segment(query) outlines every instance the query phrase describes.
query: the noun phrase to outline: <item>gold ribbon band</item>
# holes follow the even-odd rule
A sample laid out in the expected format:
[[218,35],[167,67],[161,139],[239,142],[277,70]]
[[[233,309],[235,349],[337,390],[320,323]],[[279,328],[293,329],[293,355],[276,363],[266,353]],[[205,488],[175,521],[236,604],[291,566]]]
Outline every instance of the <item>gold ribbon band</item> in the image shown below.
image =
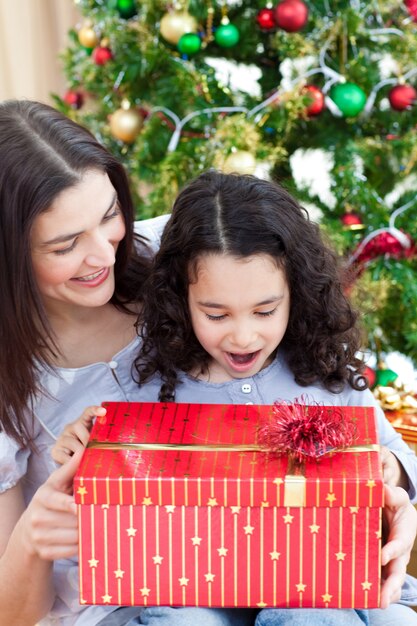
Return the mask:
[[[232,452],[236,451],[241,452],[271,452],[271,449],[255,444],[222,444],[218,443],[210,444],[205,444],[183,443],[178,444],[149,442],[137,443],[129,442],[110,442],[90,441],[86,446],[91,449],[116,450],[170,451],[207,452]],[[350,447],[329,452],[329,454],[339,452],[378,452],[381,447],[377,444],[364,444]]]

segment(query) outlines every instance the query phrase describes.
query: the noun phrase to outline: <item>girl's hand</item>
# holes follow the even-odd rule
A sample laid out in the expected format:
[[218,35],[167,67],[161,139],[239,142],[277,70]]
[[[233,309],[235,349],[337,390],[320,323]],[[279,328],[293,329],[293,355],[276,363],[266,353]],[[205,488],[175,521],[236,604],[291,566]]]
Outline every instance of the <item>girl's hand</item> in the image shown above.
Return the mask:
[[382,571],[381,608],[387,608],[390,603],[398,601],[401,595],[401,588],[405,578],[406,569],[417,532],[417,513],[406,492],[400,487],[393,487],[385,484],[385,503],[383,511],[383,528],[387,541],[381,551]]
[[106,408],[99,406],[89,406],[78,419],[73,422],[66,425],[62,433],[58,438],[51,450],[51,454],[54,461],[59,464],[63,464],[69,461],[74,454],[79,450],[83,450],[87,444],[95,416],[102,417],[106,415]]
[[19,521],[22,531],[23,542],[29,554],[37,555],[44,560],[52,560],[71,557],[78,553],[78,530],[77,509],[73,495],[73,479],[83,454],[79,451],[65,464],[53,472],[48,479],[37,491]]
[[401,464],[393,453],[386,447],[382,446],[381,449],[381,457],[384,483],[394,487],[399,486],[407,491],[409,487],[408,478]]

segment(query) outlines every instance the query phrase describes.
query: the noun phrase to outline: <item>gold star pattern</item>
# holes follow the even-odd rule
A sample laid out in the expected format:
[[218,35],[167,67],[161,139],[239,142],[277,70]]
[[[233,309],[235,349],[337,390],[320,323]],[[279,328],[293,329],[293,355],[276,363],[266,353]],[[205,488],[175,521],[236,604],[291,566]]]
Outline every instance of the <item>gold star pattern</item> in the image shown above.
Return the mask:
[[331,595],[327,593],[322,595],[323,602],[327,603],[331,603],[330,602],[332,598],[332,595]]
[[145,597],[149,596],[150,592],[150,589],[146,587],[144,587],[140,589],[141,594],[143,597],[147,596]]
[[206,582],[213,582],[215,577],[215,575],[211,573],[206,573],[205,576]]
[[101,507],[102,510],[109,509],[109,504],[102,504]]
[[273,551],[269,553],[271,558],[271,560],[278,560],[280,556],[280,553],[276,551]]
[[353,506],[349,507],[349,509],[352,514],[354,514],[358,513],[359,509],[360,508],[356,506]]
[[81,496],[85,496],[88,493],[86,487],[84,486],[79,486],[77,490],[77,494]]
[[249,524],[248,525],[244,527],[245,534],[248,535],[250,534],[251,536],[253,533],[254,527]]
[[331,492],[327,494],[326,499],[330,504],[331,506],[336,499],[336,498],[335,494],[332,492]]
[[375,535],[377,539],[380,539],[381,537],[381,530],[377,530],[376,532],[375,530]]
[[231,510],[232,514],[239,514],[240,512],[241,506],[231,506]]
[[365,581],[361,583],[363,590],[370,590],[372,585],[372,583],[368,581]]
[[117,570],[114,571],[114,572],[116,579],[122,579],[124,575],[125,572],[123,570],[119,569]]
[[262,501],[261,503],[261,507],[264,507],[265,508],[269,507],[269,502],[267,501]]
[[126,530],[129,537],[135,537],[137,532],[137,529],[131,527],[127,529]]
[[344,561],[345,557],[346,557],[346,553],[340,552],[336,553],[335,554],[338,561]]
[[318,533],[320,526],[316,524],[313,524],[309,526],[311,534],[312,533]]
[[154,564],[158,565],[162,564],[163,557],[159,555],[152,556]]
[[222,548],[218,548],[217,550],[219,554],[219,556],[223,556],[221,557],[227,556],[228,549],[224,547],[220,547]]
[[304,592],[306,588],[306,584],[304,584],[300,582],[301,583],[296,584],[297,591],[300,592]]
[[281,478],[275,478],[273,481],[274,484],[279,485],[283,484],[283,479]]
[[371,479],[367,481],[366,486],[370,488],[372,488],[376,486],[375,480]]
[[257,607],[262,608],[264,608],[268,605],[264,602],[258,602],[257,605]]
[[106,604],[110,603],[110,602],[112,598],[113,597],[107,594],[102,596],[103,603]]
[[284,523],[289,524],[291,524],[294,518],[295,517],[289,514],[283,515]]
[[176,505],[166,505],[165,508],[167,513],[173,513],[176,507],[174,506]]
[[189,581],[189,579],[183,576],[184,577],[179,578],[180,586],[187,586]]
[[191,537],[192,544],[195,545],[199,546],[203,538],[196,536],[192,538]]
[[151,497],[144,497],[142,501],[142,504],[146,506],[152,505],[152,501]]
[[97,566],[99,562],[97,559],[93,558],[88,561],[90,567],[93,568],[97,567]]
[[212,507],[214,506],[218,506],[218,503],[216,498],[214,497],[212,497],[208,499],[208,501],[207,505]]

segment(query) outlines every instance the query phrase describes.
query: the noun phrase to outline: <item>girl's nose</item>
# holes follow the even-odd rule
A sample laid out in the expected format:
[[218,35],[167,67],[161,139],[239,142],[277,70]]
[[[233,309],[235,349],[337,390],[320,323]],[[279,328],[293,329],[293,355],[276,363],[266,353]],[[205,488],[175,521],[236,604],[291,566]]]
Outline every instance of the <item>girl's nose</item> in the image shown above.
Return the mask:
[[248,348],[253,344],[256,334],[255,330],[251,324],[243,324],[237,324],[234,328],[231,337],[232,344],[237,348],[241,350]]

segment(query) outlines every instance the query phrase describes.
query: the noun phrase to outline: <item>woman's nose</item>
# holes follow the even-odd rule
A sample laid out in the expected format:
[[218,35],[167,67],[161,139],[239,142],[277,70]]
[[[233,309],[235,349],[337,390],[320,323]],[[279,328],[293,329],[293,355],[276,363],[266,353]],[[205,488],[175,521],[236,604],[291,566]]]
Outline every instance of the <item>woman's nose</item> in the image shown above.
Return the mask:
[[85,263],[88,265],[95,267],[103,267],[101,266],[109,267],[115,264],[115,247],[113,243],[106,238],[101,237],[97,237],[91,242],[91,246],[86,256]]

